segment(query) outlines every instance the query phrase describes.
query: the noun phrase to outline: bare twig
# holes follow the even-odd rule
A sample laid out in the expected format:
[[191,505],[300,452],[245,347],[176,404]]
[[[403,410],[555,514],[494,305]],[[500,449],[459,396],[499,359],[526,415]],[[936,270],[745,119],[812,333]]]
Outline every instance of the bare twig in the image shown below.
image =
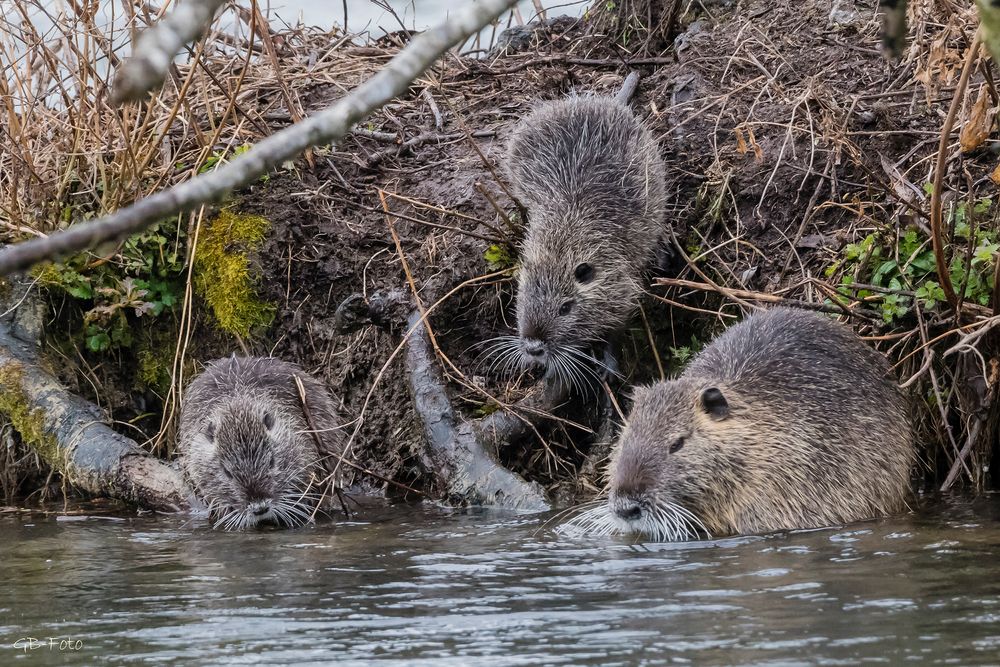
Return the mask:
[[982,39],[981,31],[977,31],[968,51],[949,111],[941,130],[931,196],[930,221],[932,243],[939,283],[952,310],[958,309],[958,297],[952,283],[945,255],[942,207],[942,194],[944,175],[947,163],[949,139],[965,92]]
[[845,314],[866,319],[875,320],[879,318],[878,314],[871,310],[858,308],[849,308],[843,304],[839,304],[831,306],[783,297],[778,295],[739,289],[724,288],[714,283],[700,283],[693,281],[678,279],[658,278],[653,283],[657,285],[678,287],[703,291],[716,292],[733,300],[742,305],[747,305],[747,301],[777,304],[835,314]]
[[514,239],[519,239],[524,231],[514,224],[503,208],[502,208],[483,183],[477,181],[474,186],[487,200],[511,233]]
[[665,370],[656,346],[656,342],[654,337],[644,308],[640,305],[639,310],[647,336],[648,342],[658,370],[661,381],[665,381],[666,377]]
[[945,480],[940,489],[941,492],[948,491],[958,477],[973,447],[977,441],[983,424],[982,420],[975,418],[966,441],[953,463]]
[[177,4],[171,13],[141,35],[136,42],[134,54],[121,66],[115,79],[112,96],[114,102],[132,101],[141,99],[147,92],[162,85],[174,57],[185,44],[195,40],[202,35],[225,0],[187,0]]

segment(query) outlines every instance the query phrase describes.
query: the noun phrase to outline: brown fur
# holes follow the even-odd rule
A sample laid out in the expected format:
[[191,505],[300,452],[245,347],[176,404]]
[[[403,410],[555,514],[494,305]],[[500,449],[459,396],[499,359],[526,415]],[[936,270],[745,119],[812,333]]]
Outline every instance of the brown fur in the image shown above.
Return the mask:
[[778,308],[751,316],[728,330],[703,351],[678,379],[636,389],[632,410],[611,461],[609,512],[620,529],[654,533],[656,508],[675,504],[692,513],[712,535],[741,534],[838,524],[899,512],[905,508],[915,451],[908,407],[884,358],[859,340],[849,329],[815,313]]
[[[327,388],[297,365],[271,358],[243,358],[235,356],[211,362],[187,389],[181,415],[178,444],[182,470],[198,496],[204,500],[221,523],[229,527],[252,526],[264,519],[291,526],[304,523],[315,507],[315,499],[330,487],[317,485],[335,469],[343,449],[342,420]],[[319,446],[308,425],[294,378],[302,379],[312,422],[318,432]]]

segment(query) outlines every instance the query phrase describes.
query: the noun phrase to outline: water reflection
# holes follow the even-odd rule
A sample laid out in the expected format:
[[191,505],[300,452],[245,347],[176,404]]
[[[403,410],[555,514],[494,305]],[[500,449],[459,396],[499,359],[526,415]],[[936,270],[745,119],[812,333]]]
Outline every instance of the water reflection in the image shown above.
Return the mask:
[[[365,520],[296,530],[221,534],[174,519],[70,520],[24,514],[0,517],[0,555],[9,584],[0,606],[0,649],[5,665],[16,656],[33,664],[92,664],[105,656],[115,663],[189,664],[229,661],[251,664],[321,664],[336,656],[339,664],[664,664],[689,661],[698,664],[853,664],[860,660],[995,662],[1000,648],[1000,503],[949,503],[918,515],[839,528],[683,544],[635,544],[609,539],[596,542],[553,534],[541,517],[403,507],[373,511]],[[80,638],[83,650],[72,654],[38,648],[25,654],[11,648],[18,637]]]

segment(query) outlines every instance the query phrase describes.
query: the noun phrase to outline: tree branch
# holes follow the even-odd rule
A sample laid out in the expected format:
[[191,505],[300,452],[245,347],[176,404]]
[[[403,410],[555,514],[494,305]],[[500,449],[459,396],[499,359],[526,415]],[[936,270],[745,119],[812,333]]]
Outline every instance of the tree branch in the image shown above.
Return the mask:
[[139,100],[149,91],[161,86],[166,77],[173,58],[184,45],[199,38],[209,26],[219,8],[224,4],[225,0],[187,0],[178,4],[167,16],[145,31],[136,40],[134,52],[118,70],[113,86],[112,99],[114,103]]
[[119,240],[145,229],[158,220],[218,200],[310,147],[337,141],[350,131],[353,125],[390,100],[405,93],[412,82],[450,48],[478,31],[512,5],[515,0],[480,0],[463,4],[462,8],[450,14],[446,21],[418,35],[378,73],[329,108],[267,138],[223,167],[141,200],[130,206],[93,222],[78,224],[42,239],[32,239],[0,249],[0,276],[23,270],[38,262],[90,248],[105,242]]
[[541,512],[549,507],[543,490],[536,484],[529,483],[497,463],[478,438],[473,426],[457,417],[436,370],[435,356],[432,350],[419,312],[414,312],[409,319],[411,333],[407,341],[406,368],[416,410],[423,424],[426,438],[430,472],[434,474],[452,501]]
[[[62,473],[69,483],[92,494],[118,498],[146,508],[164,511],[186,510],[197,504],[186,489],[178,471],[150,455],[133,441],[111,429],[96,406],[70,392],[36,363],[35,354],[43,314],[34,311],[32,298],[21,298],[16,307],[7,308],[0,299],[0,405],[11,412],[8,416],[27,444],[54,469]],[[18,316],[24,316],[35,323],[26,325]]]

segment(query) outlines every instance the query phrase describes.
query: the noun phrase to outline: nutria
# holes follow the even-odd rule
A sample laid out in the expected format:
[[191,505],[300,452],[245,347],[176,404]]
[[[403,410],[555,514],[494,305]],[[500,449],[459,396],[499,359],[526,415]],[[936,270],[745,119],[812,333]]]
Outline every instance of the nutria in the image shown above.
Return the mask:
[[679,378],[635,390],[631,411],[611,459],[608,502],[581,515],[577,523],[608,532],[633,532],[660,539],[682,539],[704,532],[714,535],[742,534],[847,523],[905,510],[915,451],[907,404],[884,357],[860,341],[851,330],[819,314],[781,307],[752,315],[726,331],[698,355]]
[[[216,521],[216,527],[239,529],[267,522],[294,527],[310,521],[320,497],[329,497],[329,480],[338,485],[340,480],[330,478],[344,449],[338,410],[325,386],[295,364],[271,358],[243,358],[234,356],[209,362],[204,372],[194,379],[187,391],[181,413],[178,443],[182,471],[198,496],[204,500]],[[309,420],[304,409],[295,377],[300,379],[305,390]]]
[[508,144],[505,166],[516,197],[527,207],[528,227],[521,251],[517,301],[518,338],[501,339],[510,358],[571,381],[587,350],[604,344],[609,333],[624,323],[635,308],[642,289],[642,274],[655,257],[664,237],[665,171],[657,141],[625,103],[609,97],[579,96],[542,104],[519,123]]

